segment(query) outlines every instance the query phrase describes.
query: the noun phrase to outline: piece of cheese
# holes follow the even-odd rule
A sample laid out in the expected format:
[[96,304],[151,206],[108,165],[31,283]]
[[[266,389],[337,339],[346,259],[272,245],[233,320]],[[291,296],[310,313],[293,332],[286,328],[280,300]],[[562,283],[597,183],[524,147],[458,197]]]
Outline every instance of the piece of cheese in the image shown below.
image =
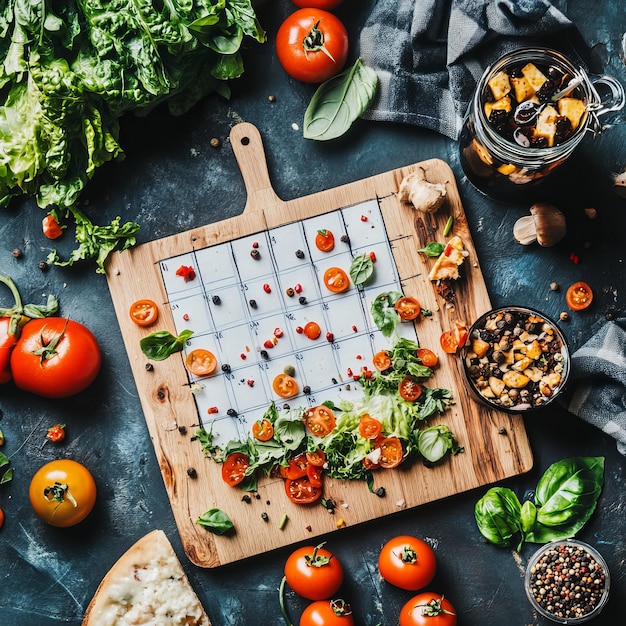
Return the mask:
[[453,236],[446,244],[443,251],[434,264],[429,274],[429,280],[434,281],[459,278],[459,268],[467,255],[462,239],[458,236]]

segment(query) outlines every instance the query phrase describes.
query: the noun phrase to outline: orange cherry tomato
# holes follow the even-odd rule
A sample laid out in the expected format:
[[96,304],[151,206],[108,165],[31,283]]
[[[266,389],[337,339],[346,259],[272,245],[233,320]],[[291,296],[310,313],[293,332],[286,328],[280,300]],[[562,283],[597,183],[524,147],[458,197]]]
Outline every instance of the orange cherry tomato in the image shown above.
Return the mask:
[[374,354],[373,359],[373,364],[375,368],[379,371],[384,371],[390,368],[392,364],[391,358],[386,350],[382,350]]
[[324,284],[328,290],[334,293],[340,293],[346,291],[350,285],[350,281],[346,272],[342,269],[338,267],[331,267],[326,270],[323,277]]
[[293,377],[285,373],[279,373],[273,380],[272,386],[276,394],[283,398],[290,398],[294,396],[298,393],[299,389],[298,383],[296,381]]
[[324,405],[319,405],[305,410],[303,416],[303,420],[307,428],[314,436],[323,437],[331,433],[334,429],[336,425],[336,419],[332,410]]
[[326,457],[325,453],[322,449],[318,449],[318,450],[307,452],[306,456],[308,463],[315,466],[322,467],[326,461]]
[[244,480],[246,472],[250,464],[249,458],[246,454],[239,452],[233,452],[227,457],[222,465],[222,478],[229,486],[236,486]]
[[259,441],[265,442],[271,440],[274,434],[274,428],[270,420],[266,418],[262,418],[253,423],[252,430],[253,437]]
[[578,281],[571,285],[566,292],[566,302],[569,308],[575,311],[579,311],[587,308],[591,303],[593,299],[593,293],[590,286],[586,283],[582,281]]
[[409,296],[404,296],[395,301],[394,308],[403,321],[408,321],[415,320],[421,313],[421,306],[419,302],[416,298]]
[[399,438],[395,437],[387,437],[380,444],[381,453],[379,461],[379,465],[386,469],[396,468],[403,460],[403,451],[402,444]]
[[417,356],[423,365],[427,367],[434,368],[438,363],[438,356],[434,352],[427,348],[419,348],[417,351]]
[[307,466],[306,474],[312,487],[322,487],[323,481],[323,473],[322,467],[309,464]]
[[359,426],[359,432],[360,436],[366,439],[376,439],[380,435],[382,428],[381,422],[375,418],[366,413],[360,417]]
[[321,251],[326,252],[333,250],[335,243],[335,239],[333,234],[330,230],[324,229],[318,231],[316,235],[315,242],[316,247]]
[[420,384],[410,376],[405,376],[398,386],[398,392],[403,399],[408,402],[415,402],[422,394],[423,390]]
[[304,329],[304,333],[307,338],[314,340],[320,337],[321,333],[321,328],[317,322],[311,321],[305,325]]
[[322,488],[313,486],[307,476],[294,479],[285,479],[285,492],[290,501],[297,504],[310,504],[319,500],[322,494]]
[[63,234],[63,230],[53,215],[49,214],[43,218],[42,223],[42,227],[43,233],[47,238],[52,239],[57,239]]
[[380,469],[380,465],[379,464],[374,462],[374,461],[367,456],[363,458],[362,463],[365,469],[370,470],[375,470]]
[[440,344],[445,353],[454,354],[465,345],[468,337],[468,331],[466,325],[460,322],[455,322],[455,328],[449,331],[445,331],[440,337]]
[[424,541],[416,537],[408,535],[399,535],[388,540],[384,545],[379,554],[378,565],[381,576],[389,583],[399,588],[411,591],[416,591],[425,587],[433,580],[436,572],[436,558],[435,553],[431,546]]
[[189,372],[196,376],[208,376],[214,373],[217,368],[217,360],[214,354],[208,350],[202,348],[191,350],[191,352],[186,356],[185,365]]
[[133,303],[130,308],[129,313],[132,321],[139,326],[144,327],[151,326],[157,321],[159,314],[158,308],[155,302],[149,299],[142,299]]
[[289,479],[296,479],[307,475],[307,469],[309,464],[305,453],[300,453],[289,460],[287,465],[282,472],[283,477]]

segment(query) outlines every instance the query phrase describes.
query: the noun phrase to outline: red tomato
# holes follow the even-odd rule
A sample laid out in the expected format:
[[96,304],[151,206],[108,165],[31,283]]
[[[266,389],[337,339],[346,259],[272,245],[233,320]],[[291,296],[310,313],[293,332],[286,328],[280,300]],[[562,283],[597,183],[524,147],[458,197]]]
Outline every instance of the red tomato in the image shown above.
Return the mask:
[[347,273],[343,269],[336,267],[331,267],[326,270],[323,277],[323,281],[326,288],[333,293],[340,293],[346,291],[350,285],[350,281]]
[[94,507],[96,499],[96,485],[92,475],[86,467],[76,461],[68,459],[58,459],[50,462],[41,467],[34,475],[31,481],[29,489],[29,499],[36,514],[45,522],[55,527],[68,527],[73,526],[84,520]]
[[81,392],[95,380],[101,365],[101,354],[98,342],[90,330],[80,323],[67,319],[55,317],[30,320],[23,328],[20,337],[11,354],[11,371],[17,388],[48,398],[65,398]]
[[62,442],[65,438],[65,424],[56,424],[48,429],[46,435],[46,440],[50,441],[54,443],[58,443]]
[[421,306],[419,302],[415,297],[405,296],[398,299],[394,304],[394,308],[404,322],[414,320],[421,314]]
[[266,418],[258,419],[252,426],[252,431],[253,437],[259,441],[268,441],[273,438],[274,432],[274,428],[270,420]]
[[329,599],[338,591],[343,581],[344,574],[342,564],[336,556],[321,545],[315,546],[306,546],[298,548],[292,552],[285,563],[284,572],[287,584],[299,595],[310,600],[322,600]]
[[449,601],[439,594],[427,592],[423,592],[410,599],[402,608],[399,616],[400,626],[456,626],[457,622],[456,612],[453,605]]
[[307,476],[294,479],[285,479],[285,492],[290,501],[297,504],[310,504],[315,502],[321,498],[322,492],[322,488],[313,486]]
[[239,452],[233,452],[227,457],[222,465],[222,478],[229,486],[236,486],[244,480],[246,471],[250,465],[250,461],[246,454]]
[[575,311],[579,311],[588,307],[591,303],[593,298],[593,294],[590,286],[586,283],[582,281],[578,281],[569,287],[566,292],[566,302],[569,308]]
[[312,8],[302,8],[289,15],[279,28],[276,37],[276,50],[279,61],[288,74],[299,81],[310,83],[321,83],[339,73],[345,64],[348,53],[348,36],[345,26],[335,15],[324,10]]
[[308,460],[307,459],[306,454],[302,453],[288,460],[288,464],[283,473],[285,478],[292,479],[296,479],[307,475]]
[[380,466],[386,469],[390,469],[398,466],[403,461],[403,450],[401,442],[397,437],[389,437],[382,440],[380,444],[381,454],[378,463]]
[[323,472],[322,467],[313,465],[309,463],[307,466],[306,474],[312,487],[321,488],[323,484]]
[[296,395],[299,389],[296,380],[291,376],[285,373],[279,373],[273,380],[272,386],[276,394],[283,398],[290,398]]
[[455,354],[458,350],[464,346],[467,341],[468,335],[468,330],[465,324],[461,322],[455,322],[455,327],[449,331],[445,331],[440,337],[440,344],[442,348],[446,353]]
[[306,409],[303,414],[303,420],[307,428],[314,436],[323,437],[329,434],[336,427],[336,419],[332,410],[324,405],[320,405]]
[[350,605],[341,599],[334,599],[332,600],[322,600],[314,602],[306,607],[301,616],[299,626],[353,626],[354,622]]
[[427,348],[419,348],[417,351],[417,356],[420,360],[422,364],[427,367],[434,368],[438,363],[438,356],[434,352]]
[[159,314],[157,305],[154,301],[147,299],[142,299],[133,303],[130,308],[129,314],[133,322],[142,327],[152,326],[157,320]]
[[422,386],[410,376],[405,376],[398,385],[398,392],[403,399],[408,402],[415,402],[422,394]]
[[326,456],[323,450],[320,449],[315,451],[306,453],[306,457],[309,464],[316,466],[321,467],[323,466],[326,460]]
[[375,439],[380,435],[382,428],[381,421],[369,415],[369,414],[365,414],[360,417],[359,426],[359,434],[366,439]]
[[425,587],[432,581],[436,572],[436,559],[434,551],[425,541],[412,536],[402,535],[393,538],[384,544],[379,555],[378,565],[381,576],[389,583],[404,590],[416,591]]
[[304,328],[304,333],[307,338],[314,340],[318,338],[321,334],[321,329],[318,323],[311,321],[306,324]]
[[390,368],[392,364],[391,358],[386,350],[382,350],[374,354],[373,359],[373,364],[375,368],[379,371],[384,371]]
[[292,0],[293,4],[301,8],[318,8],[322,9],[327,10],[334,8],[340,5],[344,0]]
[[57,239],[63,234],[63,230],[53,215],[49,214],[43,218],[42,223],[42,227],[43,233],[47,238],[52,239]]
[[335,240],[334,235],[331,230],[323,229],[317,232],[315,240],[316,247],[321,251],[326,252],[333,250],[335,244]]
[[214,354],[208,350],[202,348],[198,348],[191,351],[187,356],[185,360],[185,366],[189,372],[196,376],[204,377],[213,374],[217,368],[217,360]]

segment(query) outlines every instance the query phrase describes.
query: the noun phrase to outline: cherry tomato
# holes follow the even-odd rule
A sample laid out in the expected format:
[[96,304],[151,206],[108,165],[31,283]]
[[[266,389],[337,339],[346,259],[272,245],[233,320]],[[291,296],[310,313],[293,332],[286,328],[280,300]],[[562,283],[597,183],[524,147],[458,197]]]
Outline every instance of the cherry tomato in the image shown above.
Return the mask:
[[421,315],[421,306],[419,302],[416,298],[409,296],[404,296],[395,301],[394,308],[403,321],[409,321],[414,320]]
[[139,326],[146,327],[153,325],[157,321],[159,314],[157,305],[154,301],[147,299],[142,299],[133,303],[130,308],[129,314],[133,322]]
[[262,418],[253,423],[252,430],[253,437],[259,441],[265,442],[271,440],[274,434],[274,428],[270,420],[266,418]]
[[311,321],[306,324],[303,331],[306,337],[312,340],[319,338],[321,334],[321,329],[318,323]]
[[569,308],[575,311],[585,310],[591,303],[593,299],[593,293],[590,286],[586,283],[582,281],[578,281],[571,285],[566,292],[566,302]]
[[315,242],[316,247],[321,251],[328,252],[334,249],[335,241],[334,235],[331,230],[323,229],[318,231],[317,232]]
[[81,392],[93,382],[99,372],[101,364],[101,353],[97,340],[88,328],[75,321],[57,317],[30,320],[23,328],[20,337],[11,354],[11,371],[17,388],[48,398],[65,398]]
[[319,450],[308,452],[306,453],[306,457],[309,464],[320,467],[322,467],[326,461],[326,457],[325,452],[321,449],[317,449]]
[[211,375],[217,370],[217,360],[214,354],[208,350],[202,348],[198,348],[191,351],[187,356],[185,360],[185,366],[192,375],[203,377]]
[[434,352],[427,348],[419,348],[417,351],[417,356],[418,358],[424,366],[432,368],[436,367],[438,363],[438,356]]
[[298,548],[289,555],[285,564],[284,573],[287,584],[299,595],[310,600],[323,600],[331,598],[339,589],[343,581],[344,574],[342,564],[336,556],[321,545],[315,546],[306,546]]
[[422,592],[409,600],[402,608],[399,616],[400,626],[456,626],[457,622],[456,612],[454,606],[445,598],[439,594],[428,592]]
[[315,502],[321,498],[322,492],[322,488],[313,486],[307,476],[294,479],[285,479],[285,492],[290,501],[296,504],[310,504]]
[[408,402],[415,402],[422,394],[423,390],[420,384],[410,376],[405,376],[398,385],[398,392],[403,399]]
[[465,345],[468,337],[468,331],[466,325],[459,322],[455,322],[455,326],[452,330],[443,332],[440,338],[440,344],[445,353],[454,354]]
[[348,53],[348,36],[345,26],[336,16],[327,11],[311,8],[302,8],[289,15],[280,26],[276,35],[276,50],[279,61],[286,72],[292,77],[303,82],[312,83],[321,83],[339,73],[344,67]]
[[373,359],[373,364],[375,368],[379,371],[384,371],[390,368],[392,364],[391,358],[386,350],[382,350],[374,354]]
[[59,443],[65,439],[65,424],[56,424],[48,429],[46,435],[46,440],[50,441],[54,443]]
[[62,229],[58,222],[53,215],[49,214],[43,218],[42,223],[42,227],[43,233],[47,238],[52,239],[56,239],[60,237],[63,233]]
[[383,439],[380,445],[381,454],[378,463],[380,466],[386,469],[390,469],[398,466],[403,461],[403,450],[401,441],[396,437],[389,437],[384,439]]
[[373,417],[366,413],[360,417],[359,426],[358,428],[360,436],[366,439],[376,439],[380,435],[382,428],[381,421]]
[[244,480],[246,471],[250,465],[249,457],[245,454],[240,452],[233,452],[227,457],[222,465],[222,478],[229,486],[236,486]]
[[299,626],[354,626],[354,621],[350,605],[341,599],[334,599],[332,600],[322,600],[316,601],[308,605],[303,612],[300,619]]
[[303,420],[307,428],[314,436],[323,437],[333,431],[336,425],[336,419],[332,410],[324,405],[319,405],[305,410],[303,416]]
[[289,459],[287,467],[284,469],[283,476],[288,479],[295,479],[303,477],[307,475],[308,462],[305,454],[301,453],[290,459]]
[[323,277],[323,281],[326,288],[333,293],[340,293],[346,291],[350,285],[350,280],[347,273],[343,269],[336,267],[331,267],[326,270]]
[[92,475],[85,466],[71,459],[58,459],[50,462],[41,467],[34,475],[31,481],[29,489],[29,499],[36,514],[45,522],[55,527],[68,527],[73,526],[84,520],[94,507],[96,499],[96,485]]
[[5,516],[4,512],[2,508],[0,508],[0,529],[1,529],[4,523]]
[[276,394],[283,398],[290,398],[294,396],[298,393],[299,389],[297,382],[293,377],[285,373],[280,373],[273,379],[272,386]]
[[312,487],[322,488],[323,483],[323,472],[322,467],[313,465],[309,463],[307,466],[306,474]]
[[338,6],[344,1],[342,0],[292,0],[293,4],[301,8],[318,8],[326,10],[329,10]]
[[378,560],[379,571],[384,580],[397,587],[407,590],[416,591],[425,587],[432,581],[436,572],[436,556],[430,545],[418,538],[407,535],[399,535],[386,542],[381,550]]

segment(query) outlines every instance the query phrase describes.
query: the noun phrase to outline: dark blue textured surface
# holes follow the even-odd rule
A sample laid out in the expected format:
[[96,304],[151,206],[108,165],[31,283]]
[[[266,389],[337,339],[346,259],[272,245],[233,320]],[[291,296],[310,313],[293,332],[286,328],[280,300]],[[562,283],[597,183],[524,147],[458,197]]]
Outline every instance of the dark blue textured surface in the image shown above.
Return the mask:
[[[527,204],[498,204],[477,193],[462,176],[454,142],[438,135],[410,127],[360,122],[341,140],[324,145],[304,140],[298,126],[314,88],[286,78],[273,53],[273,38],[280,20],[294,7],[286,0],[269,0],[259,12],[270,39],[266,45],[248,50],[245,76],[234,85],[230,103],[209,98],[183,118],[174,120],[159,110],[146,119],[124,119],[121,137],[127,160],[102,168],[86,193],[92,218],[105,224],[118,214],[141,223],[141,242],[240,214],[245,203],[245,188],[227,140],[230,127],[241,119],[255,124],[262,134],[274,190],[286,201],[435,156],[449,162],[455,173],[493,305],[527,303],[556,318],[564,309],[564,287],[582,278],[594,287],[595,299],[591,309],[560,324],[575,350],[611,310],[625,311],[626,202],[612,193],[610,174],[626,165],[626,130],[624,119],[595,141],[589,137],[580,147],[558,189],[545,195],[567,214],[570,234],[557,248],[522,247],[512,241],[513,222],[528,210]],[[0,388],[1,427],[7,440],[3,448],[16,472],[12,482],[0,488],[0,504],[8,517],[0,533],[0,626],[79,626],[85,608],[106,570],[134,541],[154,528],[162,528],[171,540],[214,625],[282,625],[277,593],[288,548],[214,570],[196,569],[184,556],[143,416],[104,276],[96,275],[91,265],[40,272],[36,264],[46,257],[51,243],[40,235],[42,212],[29,200],[0,213],[0,271],[14,276],[26,301],[39,302],[47,292],[59,296],[62,314],[88,324],[101,342],[105,361],[97,384],[88,392],[64,401],[46,401],[8,387]],[[331,547],[343,561],[347,576],[342,593],[353,604],[357,625],[396,624],[399,610],[411,594],[382,583],[375,568],[378,551],[384,540],[400,532],[422,536],[434,546],[440,568],[430,588],[444,593],[457,606],[460,626],[488,626],[548,624],[532,612],[523,592],[523,568],[534,547],[527,544],[520,554],[484,544],[476,528],[472,511],[482,489],[334,534]],[[607,624],[608,615],[626,615],[626,460],[616,452],[613,440],[556,407],[525,419],[536,462],[532,472],[507,482],[521,497],[532,488],[550,463],[572,455],[606,456],[605,486],[597,512],[579,535],[602,552],[613,574],[613,590],[605,615],[592,623]],[[100,492],[94,513],[82,525],[68,531],[46,526],[34,517],[26,496],[30,477],[37,467],[58,456],[73,457],[91,467]],[[577,24],[608,72],[626,83],[626,67],[620,55],[621,40],[626,28],[626,14],[622,2],[582,0],[558,4]],[[339,12],[355,35],[371,3],[347,0]],[[61,447],[41,446],[45,428],[57,422],[68,423],[68,441]],[[289,592],[287,599],[294,622],[305,604]],[[595,206],[598,218],[589,222],[583,209]],[[72,249],[69,237],[59,243],[61,254]],[[221,138],[221,148],[209,147],[211,137]],[[10,252],[17,247],[25,252],[19,261]],[[570,261],[570,251],[580,255],[579,265]],[[559,292],[550,290],[551,281],[561,285]]]

